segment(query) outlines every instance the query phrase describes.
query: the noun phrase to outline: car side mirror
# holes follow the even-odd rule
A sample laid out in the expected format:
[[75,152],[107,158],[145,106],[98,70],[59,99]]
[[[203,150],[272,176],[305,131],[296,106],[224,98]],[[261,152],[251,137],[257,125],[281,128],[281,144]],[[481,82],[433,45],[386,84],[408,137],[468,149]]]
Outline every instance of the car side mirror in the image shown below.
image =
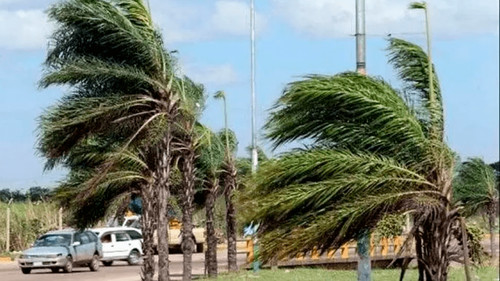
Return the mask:
[[78,246],[82,244],[80,243],[82,242],[76,241],[71,245],[76,246]]

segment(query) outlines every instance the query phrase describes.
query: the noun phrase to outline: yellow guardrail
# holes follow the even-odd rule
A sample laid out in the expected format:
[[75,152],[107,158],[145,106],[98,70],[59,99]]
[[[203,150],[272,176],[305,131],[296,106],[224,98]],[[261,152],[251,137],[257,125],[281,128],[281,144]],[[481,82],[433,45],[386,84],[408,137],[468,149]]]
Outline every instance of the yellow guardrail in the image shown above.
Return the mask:
[[[398,236],[391,238],[381,238],[376,245],[373,237],[370,242],[370,255],[373,257],[385,257],[397,254],[401,249],[406,239],[406,236]],[[326,252],[326,259],[339,260],[346,260],[356,258],[356,242],[350,242],[341,246],[338,250],[330,249]],[[306,257],[312,260],[319,260],[320,258],[318,246],[313,248],[313,249],[305,253],[300,253],[292,258],[298,261],[302,261],[306,259]],[[246,244],[245,251],[247,255],[247,263],[253,262],[254,258],[253,248],[255,247],[252,239],[246,239]],[[405,252],[411,254],[413,247],[409,247]],[[286,258],[281,260],[284,261],[289,260]]]

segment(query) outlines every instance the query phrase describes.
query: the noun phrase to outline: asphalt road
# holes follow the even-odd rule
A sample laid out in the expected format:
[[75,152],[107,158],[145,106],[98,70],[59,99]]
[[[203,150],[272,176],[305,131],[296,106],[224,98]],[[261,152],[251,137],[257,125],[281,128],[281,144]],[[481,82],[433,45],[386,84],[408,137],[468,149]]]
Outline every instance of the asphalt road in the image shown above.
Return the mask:
[[[10,263],[0,263],[0,280],[5,281],[24,281],[28,280],[45,281],[61,281],[65,280],[78,281],[82,280],[101,281],[140,281],[140,272],[141,266],[130,266],[125,262],[115,262],[112,266],[106,267],[101,265],[99,271],[95,272],[91,272],[88,267],[74,268],[73,273],[53,273],[48,269],[34,270],[29,274],[23,274],[17,265],[17,261]],[[174,278],[182,273],[182,254],[170,254],[170,272],[174,275],[172,279],[176,280],[181,278]],[[204,274],[204,254],[193,254],[193,274]],[[219,272],[227,271],[227,255],[226,251],[218,251],[218,258]],[[238,264],[242,266],[245,262],[246,254],[238,254]]]

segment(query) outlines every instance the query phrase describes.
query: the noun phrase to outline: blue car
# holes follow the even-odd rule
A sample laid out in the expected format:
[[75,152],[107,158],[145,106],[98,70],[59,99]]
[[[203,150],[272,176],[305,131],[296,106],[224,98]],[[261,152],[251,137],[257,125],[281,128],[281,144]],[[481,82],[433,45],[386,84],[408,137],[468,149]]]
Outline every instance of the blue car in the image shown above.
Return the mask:
[[55,273],[62,269],[66,273],[72,272],[74,266],[88,266],[92,272],[99,270],[99,261],[102,257],[102,246],[96,235],[90,231],[79,231],[71,229],[52,231],[43,235],[38,238],[30,249],[25,250],[18,260],[18,264],[24,274],[29,274],[34,269],[50,269]]

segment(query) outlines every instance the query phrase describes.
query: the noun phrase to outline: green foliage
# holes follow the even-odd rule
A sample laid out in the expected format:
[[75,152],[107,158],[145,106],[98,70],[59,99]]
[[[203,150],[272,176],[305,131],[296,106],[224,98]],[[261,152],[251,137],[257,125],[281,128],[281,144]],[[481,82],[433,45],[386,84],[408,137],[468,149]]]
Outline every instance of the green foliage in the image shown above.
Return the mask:
[[483,240],[485,232],[479,227],[475,225],[471,224],[466,224],[466,228],[468,241],[469,254],[471,258],[472,262],[473,262],[477,265],[483,265],[487,257],[485,253],[481,243]]
[[[392,38],[389,43],[389,60],[394,66],[405,85],[404,91],[397,90],[381,79],[350,72],[341,73],[333,76],[310,75],[287,86],[275,106],[266,125],[266,135],[276,147],[295,141],[307,141],[310,145],[303,149],[295,149],[261,165],[256,176],[251,178],[247,184],[248,188],[240,197],[244,205],[242,214],[246,222],[257,221],[261,223],[260,233],[261,251],[264,261],[274,256],[282,257],[309,250],[315,246],[324,251],[330,247],[335,248],[355,238],[365,230],[375,228],[379,221],[388,216],[396,223],[397,219],[389,215],[410,212],[420,212],[425,208],[434,211],[449,203],[443,197],[443,186],[434,180],[437,174],[441,173],[446,177],[451,177],[454,155],[444,142],[429,132],[443,133],[442,110],[439,85],[436,85],[437,101],[429,100],[426,69],[427,57],[418,45]],[[392,227],[386,226],[387,232]]]
[[54,203],[47,203],[43,202],[35,203],[29,201],[25,203],[13,203],[10,207],[11,211],[10,242],[10,249],[5,249],[6,243],[6,215],[8,205],[0,202],[0,225],[2,226],[0,229],[0,252],[19,251],[26,249],[33,243],[38,236],[50,230],[57,229],[58,223],[58,206]]
[[382,218],[376,225],[373,234],[375,238],[376,244],[382,237],[390,238],[401,235],[403,231],[406,221],[406,216],[402,214],[385,214]]
[[498,201],[499,191],[499,185],[493,168],[488,165],[480,158],[470,158],[458,168],[458,174],[454,181],[454,199],[463,204],[465,214],[470,216],[475,214],[479,211],[485,213],[489,211],[495,213],[496,206]]

